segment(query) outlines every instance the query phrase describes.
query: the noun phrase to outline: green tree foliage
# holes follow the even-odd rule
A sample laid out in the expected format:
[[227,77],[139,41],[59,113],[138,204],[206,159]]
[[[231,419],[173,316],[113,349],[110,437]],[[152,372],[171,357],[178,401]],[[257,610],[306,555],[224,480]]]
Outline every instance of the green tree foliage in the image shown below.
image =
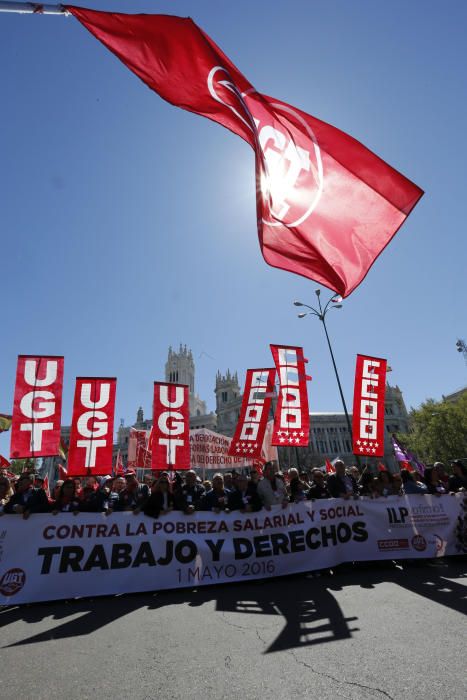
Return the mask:
[[450,460],[467,457],[467,392],[454,402],[428,400],[417,409],[412,409],[410,413],[411,433],[401,436],[401,441],[425,463],[432,463],[436,461],[441,461],[448,465]]

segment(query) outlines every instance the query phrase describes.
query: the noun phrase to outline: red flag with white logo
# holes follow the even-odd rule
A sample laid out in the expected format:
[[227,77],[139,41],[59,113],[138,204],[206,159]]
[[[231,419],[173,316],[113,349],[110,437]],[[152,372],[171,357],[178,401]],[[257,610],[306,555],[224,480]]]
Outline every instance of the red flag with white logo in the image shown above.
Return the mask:
[[263,256],[269,264],[314,280],[347,297],[363,279],[376,259],[395,234],[424,192],[356,140],[339,130],[281,101],[258,92],[212,40],[190,19],[164,15],[135,15],[101,12],[67,5],[70,12],[148,86],[170,103],[214,120],[245,139],[255,150],[256,163],[258,232]]
[[76,383],[68,458],[68,477],[88,475],[101,475],[110,474],[112,470],[113,431],[116,389],[116,378],[86,378],[78,377]]
[[189,415],[189,386],[170,383],[154,382],[154,405],[152,443],[152,470],[169,470],[170,471],[190,469]]
[[359,455],[380,457],[384,456],[384,409],[387,359],[357,355],[354,391],[353,414],[353,424],[352,433],[354,454]]
[[19,355],[18,359],[12,420],[10,458],[44,457],[57,455],[60,439],[61,415],[64,363],[64,356],[33,356]]
[[311,378],[306,375],[303,348],[295,346],[288,346],[270,345],[279,379],[279,396],[275,416],[272,444],[279,446],[291,445],[296,446],[307,446],[309,441],[309,429],[310,425],[307,386],[306,381]]
[[263,443],[274,389],[275,369],[247,369],[241,410],[235,432],[227,453],[231,456],[242,456],[254,459],[261,459]]
[[335,468],[331,462],[327,459],[325,461],[326,473],[333,474],[335,473]]

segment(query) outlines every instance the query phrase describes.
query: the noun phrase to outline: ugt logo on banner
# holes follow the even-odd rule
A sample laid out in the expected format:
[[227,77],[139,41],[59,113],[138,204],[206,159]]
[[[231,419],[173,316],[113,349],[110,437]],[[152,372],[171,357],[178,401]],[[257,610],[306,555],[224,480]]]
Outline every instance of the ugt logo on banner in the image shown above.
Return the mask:
[[113,429],[116,388],[116,378],[77,378],[76,383],[68,460],[68,476],[97,475],[109,474],[112,468]]
[[157,470],[179,470],[190,469],[189,415],[189,387],[185,385],[158,382],[154,382],[154,403],[152,449],[152,469]]
[[53,456],[58,454],[60,435],[61,413],[64,361],[64,356],[33,356],[19,355],[18,359],[13,412],[10,457],[15,458],[20,458]]

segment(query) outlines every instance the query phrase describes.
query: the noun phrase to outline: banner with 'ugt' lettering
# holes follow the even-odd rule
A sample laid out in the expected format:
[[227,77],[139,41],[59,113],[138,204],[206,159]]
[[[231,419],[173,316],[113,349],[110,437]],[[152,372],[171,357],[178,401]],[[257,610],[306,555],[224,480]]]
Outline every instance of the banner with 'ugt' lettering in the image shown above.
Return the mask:
[[57,455],[60,439],[61,416],[64,361],[64,356],[39,356],[19,355],[18,359],[12,420],[10,458],[44,457]]
[[76,383],[68,459],[68,476],[97,475],[103,475],[112,473],[113,430],[116,389],[116,378],[83,378],[76,378]]
[[189,386],[170,383],[154,382],[154,404],[152,444],[152,470],[183,470],[190,469],[189,409]]

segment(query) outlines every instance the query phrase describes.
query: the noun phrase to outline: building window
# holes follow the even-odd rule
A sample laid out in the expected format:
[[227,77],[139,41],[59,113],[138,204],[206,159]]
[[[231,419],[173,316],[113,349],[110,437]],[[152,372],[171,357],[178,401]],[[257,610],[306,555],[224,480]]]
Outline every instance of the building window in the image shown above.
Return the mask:
[[222,402],[225,403],[227,402],[228,394],[227,396],[227,391],[223,391],[222,394]]

